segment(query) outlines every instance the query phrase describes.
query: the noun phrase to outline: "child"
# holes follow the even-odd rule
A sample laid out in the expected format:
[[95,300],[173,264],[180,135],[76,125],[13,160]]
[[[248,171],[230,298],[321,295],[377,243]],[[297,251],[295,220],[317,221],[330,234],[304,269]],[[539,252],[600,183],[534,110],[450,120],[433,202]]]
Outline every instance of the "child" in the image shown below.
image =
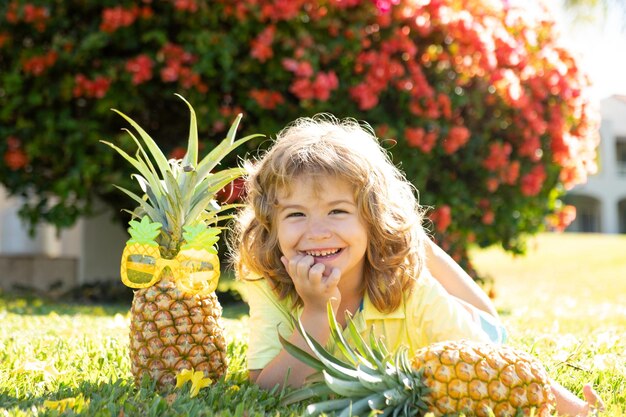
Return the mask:
[[[270,150],[255,164],[248,164],[247,207],[238,215],[235,256],[238,276],[247,283],[251,333],[248,348],[248,364],[251,380],[267,390],[283,383],[298,388],[313,370],[295,359],[282,348],[277,336],[277,331],[297,346],[307,350],[306,344],[289,320],[290,314],[298,315],[306,330],[321,344],[327,344],[330,335],[325,307],[330,300],[340,325],[345,325],[346,314],[351,314],[360,333],[366,333],[373,327],[377,337],[383,337],[390,352],[405,344],[411,353],[425,345],[444,340],[502,341],[503,332],[492,304],[480,289],[458,265],[428,238],[422,226],[423,212],[416,199],[413,188],[379,145],[372,130],[350,119],[339,121],[329,114],[298,120],[281,132]],[[584,414],[590,405],[557,387],[556,392],[563,410],[572,415]],[[587,400],[595,404],[596,396],[593,392]]]

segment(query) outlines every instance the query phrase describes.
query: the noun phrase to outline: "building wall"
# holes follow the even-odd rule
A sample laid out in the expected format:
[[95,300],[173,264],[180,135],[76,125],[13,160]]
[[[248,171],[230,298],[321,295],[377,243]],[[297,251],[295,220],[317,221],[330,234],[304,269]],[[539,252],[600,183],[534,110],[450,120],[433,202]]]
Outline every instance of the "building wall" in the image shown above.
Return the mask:
[[51,225],[37,225],[34,235],[29,234],[28,228],[18,216],[21,198],[9,196],[4,189],[0,186],[0,262],[0,288],[7,290],[25,287],[43,291],[56,290],[61,292],[80,285],[93,282],[119,279],[120,256],[128,236],[121,226],[111,221],[111,211],[96,202],[96,209],[100,214],[96,216],[79,220],[75,226],[59,233]]
[[[599,150],[599,172],[589,178],[588,182],[572,189],[565,198],[566,202],[577,207],[577,220],[570,226],[569,231],[588,231],[604,233],[626,233],[626,223],[625,214],[626,198],[626,174],[620,167],[617,160],[616,147],[618,140],[626,140],[626,96],[613,96],[601,101],[601,112],[602,118],[600,131],[601,139]],[[598,226],[596,230],[585,230],[584,224],[594,223]],[[595,222],[590,222],[589,219],[584,220],[585,216],[590,216],[594,211],[597,218]]]

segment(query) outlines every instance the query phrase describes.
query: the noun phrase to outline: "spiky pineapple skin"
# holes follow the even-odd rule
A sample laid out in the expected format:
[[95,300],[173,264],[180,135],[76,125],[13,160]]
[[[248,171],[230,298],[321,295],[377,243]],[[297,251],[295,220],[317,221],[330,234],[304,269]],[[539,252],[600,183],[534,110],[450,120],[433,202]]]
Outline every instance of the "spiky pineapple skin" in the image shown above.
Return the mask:
[[203,297],[183,293],[176,285],[169,269],[165,269],[159,282],[151,287],[135,291],[131,308],[130,347],[131,371],[138,385],[145,375],[156,381],[159,388],[175,385],[177,374],[184,369],[192,369],[205,372],[205,376],[215,381],[225,373],[228,365],[223,328],[220,322],[222,310],[215,292]]
[[546,417],[551,415],[554,411],[555,398],[551,390],[549,377],[543,366],[535,358],[524,352],[507,347],[463,341],[437,343],[421,349],[413,355],[411,364],[414,370],[423,372],[423,382],[430,390],[424,400],[436,417],[454,413],[464,413],[481,417],[489,415],[491,409],[496,417],[515,416],[520,409],[525,416],[531,415],[532,408],[535,416]]

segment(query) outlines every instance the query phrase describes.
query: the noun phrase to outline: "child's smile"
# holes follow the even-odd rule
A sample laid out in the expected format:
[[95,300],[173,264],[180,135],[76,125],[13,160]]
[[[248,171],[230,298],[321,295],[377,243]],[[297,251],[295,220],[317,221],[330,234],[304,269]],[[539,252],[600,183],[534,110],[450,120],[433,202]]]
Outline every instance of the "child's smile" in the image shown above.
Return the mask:
[[297,256],[312,256],[315,264],[325,265],[324,276],[330,274],[332,268],[339,268],[342,274],[341,282],[351,282],[355,284],[361,283],[368,241],[367,228],[359,216],[354,196],[354,189],[347,181],[330,176],[314,176],[313,178],[301,177],[294,180],[289,188],[278,194],[277,224],[279,245],[284,256],[291,259]]

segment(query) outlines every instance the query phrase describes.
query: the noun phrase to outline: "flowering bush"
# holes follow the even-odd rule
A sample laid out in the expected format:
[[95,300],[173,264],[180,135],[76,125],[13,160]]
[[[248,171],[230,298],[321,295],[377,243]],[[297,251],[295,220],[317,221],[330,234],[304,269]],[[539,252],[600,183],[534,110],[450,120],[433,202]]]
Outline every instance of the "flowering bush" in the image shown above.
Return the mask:
[[61,1],[11,0],[0,8],[0,139],[0,152],[4,157],[0,179],[11,192],[27,196],[22,214],[33,222],[46,221],[65,227],[89,210],[92,197],[98,195],[115,207],[129,205],[109,185],[129,181],[128,168],[103,149],[97,139],[107,138],[133,149],[109,108],[118,108],[142,123],[174,157],[180,157],[188,118],[172,93],[181,92],[196,108],[206,149],[221,137],[236,113],[244,112],[244,130],[272,135],[295,117],[326,111],[369,121],[418,190],[422,204],[435,208],[430,212],[435,238],[459,260],[464,260],[469,241],[484,246],[500,242],[507,251],[524,251],[524,235],[542,230],[547,216],[559,227],[572,218],[571,208],[560,208],[559,196],[594,170],[598,120],[586,97],[587,81],[570,54],[560,47],[552,19],[544,9],[520,0],[240,0],[71,0]]

